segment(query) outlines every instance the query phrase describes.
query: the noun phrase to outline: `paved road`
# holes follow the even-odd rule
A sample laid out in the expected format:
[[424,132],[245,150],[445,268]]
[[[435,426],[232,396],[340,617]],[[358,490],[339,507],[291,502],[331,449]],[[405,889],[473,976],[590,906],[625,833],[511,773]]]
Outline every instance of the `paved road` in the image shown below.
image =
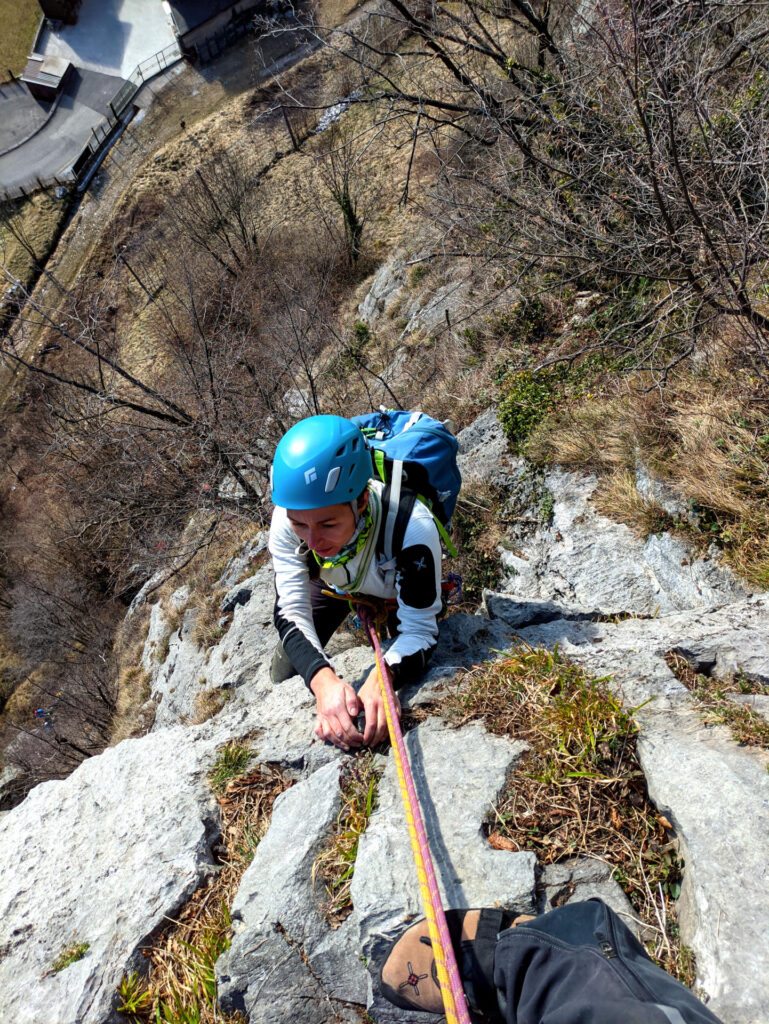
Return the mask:
[[71,77],[55,111],[43,129],[25,144],[0,158],[0,192],[20,186],[34,188],[35,177],[46,178],[65,171],[78,156],[87,142],[91,131],[107,114],[108,104],[123,83],[120,78],[89,70],[74,69]]
[[54,32],[47,28],[43,32],[37,48],[40,53],[65,57],[77,67],[96,71],[123,78],[129,77],[139,63],[175,42],[174,32],[161,0],[84,0],[79,10],[77,23]]
[[25,85],[15,82],[0,86],[0,154],[24,141],[44,123],[51,107],[51,102],[38,101],[31,95]]

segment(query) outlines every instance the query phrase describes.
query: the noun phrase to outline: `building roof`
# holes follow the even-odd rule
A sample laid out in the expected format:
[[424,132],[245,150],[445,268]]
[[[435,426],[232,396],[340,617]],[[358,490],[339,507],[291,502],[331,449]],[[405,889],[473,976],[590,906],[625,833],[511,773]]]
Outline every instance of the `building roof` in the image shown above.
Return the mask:
[[65,57],[57,56],[46,56],[33,53],[28,58],[21,80],[26,83],[37,84],[56,89],[61,83],[71,63]]
[[203,24],[210,19],[234,5],[235,0],[168,0],[178,35],[183,35]]

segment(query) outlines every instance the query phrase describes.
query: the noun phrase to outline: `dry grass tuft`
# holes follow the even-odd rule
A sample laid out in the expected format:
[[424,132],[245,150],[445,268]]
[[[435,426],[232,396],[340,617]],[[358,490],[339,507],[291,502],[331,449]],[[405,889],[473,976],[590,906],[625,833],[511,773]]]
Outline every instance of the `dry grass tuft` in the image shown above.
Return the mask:
[[264,764],[225,783],[218,798],[222,819],[222,843],[224,850],[222,867],[210,883],[197,891],[170,926],[144,954],[151,966],[146,981],[133,974],[124,978],[119,989],[120,1009],[135,1024],[159,1021],[169,1024],[240,1024],[246,1020],[241,1014],[223,1014],[217,1006],[215,968],[216,959],[230,946],[230,908],[241,878],[269,824],[273,803],[277,796],[291,785],[278,766]]
[[340,786],[342,793],[342,805],[329,838],[313,863],[313,883],[319,879],[325,887],[326,895],[322,908],[325,918],[334,928],[339,927],[353,909],[350,891],[360,837],[365,831],[371,814],[375,806],[377,785],[383,770],[370,750],[363,750],[345,762],[340,770]]
[[6,70],[8,69],[19,75],[24,69],[27,56],[31,48],[41,13],[37,0],[0,0],[0,22],[2,29],[0,36],[0,82],[7,79]]
[[699,541],[718,543],[731,566],[753,583],[769,588],[769,438],[765,416],[765,384],[748,370],[733,366],[733,355],[723,344],[715,347],[703,364],[680,371],[662,389],[639,373],[632,389],[617,380],[612,397],[592,402],[584,401],[559,408],[536,429],[526,445],[526,454],[535,460],[585,467],[610,476],[605,504],[608,512],[612,498],[619,498],[619,507],[634,524],[656,514],[630,496],[629,479],[639,457],[653,473],[673,486],[700,515]]
[[451,570],[462,576],[463,584],[463,600],[456,607],[460,610],[474,609],[481,602],[484,588],[494,589],[498,583],[501,575],[501,567],[497,549],[503,538],[506,523],[503,513],[506,495],[500,488],[480,481],[470,480],[465,486],[458,500],[453,519],[453,538],[459,556],[451,562]]
[[218,688],[212,689],[205,689],[198,694],[195,700],[195,716],[193,724],[200,724],[208,720],[218,714],[227,703],[231,695],[231,691]]
[[650,952],[669,972],[690,984],[694,977],[689,952],[678,948],[674,903],[680,891],[681,865],[668,832],[670,824],[651,806],[636,751],[637,729],[631,711],[626,711],[603,679],[592,679],[554,653],[521,646],[512,656],[469,672],[447,702],[448,715],[457,725],[480,717],[491,731],[524,740],[531,746],[497,804],[490,839],[498,848],[535,851],[542,862],[551,863],[583,853],[610,863],[641,920],[655,932],[658,938]]
[[730,699],[729,694],[766,694],[766,687],[739,674],[726,680],[716,679],[697,673],[684,656],[672,649],[664,655],[665,661],[677,679],[685,685],[703,708],[706,720],[714,723],[727,725],[738,743],[769,749],[769,722],[750,708]]
[[656,502],[643,497],[637,490],[635,474],[622,468],[610,476],[602,479],[592,498],[592,503],[600,514],[629,526],[642,536],[674,530],[677,525],[673,517]]
[[226,633],[233,618],[232,613],[224,615],[221,610],[221,602],[226,591],[217,589],[207,594],[196,603],[197,612],[192,636],[194,641],[200,648],[205,649],[215,646]]

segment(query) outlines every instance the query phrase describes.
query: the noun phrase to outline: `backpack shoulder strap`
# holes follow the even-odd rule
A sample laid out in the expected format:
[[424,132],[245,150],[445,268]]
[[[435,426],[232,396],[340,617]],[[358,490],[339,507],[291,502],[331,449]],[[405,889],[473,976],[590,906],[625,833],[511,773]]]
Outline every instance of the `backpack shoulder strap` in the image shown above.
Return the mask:
[[392,471],[389,479],[386,483],[382,496],[382,516],[376,550],[383,556],[385,564],[394,562],[395,553],[401,550],[405,534],[415,503],[418,499],[416,493],[402,486],[403,476],[403,461],[395,460],[392,464]]

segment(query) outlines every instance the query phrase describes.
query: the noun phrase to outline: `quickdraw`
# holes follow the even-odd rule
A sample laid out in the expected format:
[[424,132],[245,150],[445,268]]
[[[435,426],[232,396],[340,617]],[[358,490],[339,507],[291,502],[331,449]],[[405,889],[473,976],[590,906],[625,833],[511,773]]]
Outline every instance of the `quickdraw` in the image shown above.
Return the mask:
[[379,643],[379,625],[386,616],[386,609],[373,618],[370,610],[378,611],[375,604],[357,600],[357,614],[368,633],[375,655],[380,685],[383,696],[390,740],[397,771],[406,817],[437,974],[448,1024],[470,1024],[466,1002],[438,888],[428,842],[397,713],[392,683]]

